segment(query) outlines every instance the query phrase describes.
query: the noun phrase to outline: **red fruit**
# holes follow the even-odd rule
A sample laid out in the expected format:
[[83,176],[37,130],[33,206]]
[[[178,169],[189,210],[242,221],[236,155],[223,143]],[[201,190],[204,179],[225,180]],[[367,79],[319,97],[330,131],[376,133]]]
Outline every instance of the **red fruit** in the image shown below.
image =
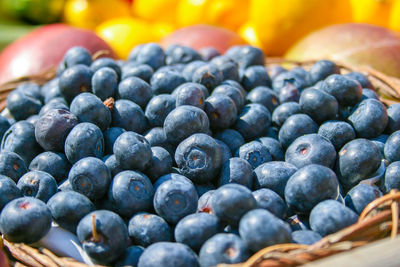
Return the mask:
[[206,47],[214,47],[222,53],[226,51],[231,46],[235,45],[248,44],[238,34],[232,31],[223,28],[207,25],[195,25],[176,30],[176,31],[162,39],[160,43],[163,47],[167,47],[173,44],[179,44],[191,47],[197,50]]
[[63,24],[50,24],[33,31],[17,40],[5,48],[0,55],[0,84],[22,76],[37,74],[57,65],[62,59],[65,52],[70,48],[74,46],[81,46],[86,48],[92,53],[101,50],[107,50],[111,52],[108,56],[116,58],[115,54],[109,46],[99,37],[92,31],[76,28]]
[[8,267],[10,266],[8,260],[8,259],[4,252],[0,249],[0,267]]

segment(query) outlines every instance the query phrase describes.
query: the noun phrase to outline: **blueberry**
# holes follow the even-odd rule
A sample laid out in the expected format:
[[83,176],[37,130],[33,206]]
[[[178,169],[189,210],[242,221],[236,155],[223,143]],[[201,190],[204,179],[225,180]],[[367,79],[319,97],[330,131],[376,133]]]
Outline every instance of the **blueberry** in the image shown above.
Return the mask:
[[198,197],[195,188],[193,184],[183,180],[172,179],[164,182],[160,185],[158,187],[156,190],[153,201],[154,208],[157,214],[165,219],[169,223],[175,224],[182,218],[196,211],[198,202]]
[[92,123],[96,125],[103,131],[107,129],[111,123],[111,113],[108,107],[96,96],[90,93],[82,93],[74,98],[71,104],[70,108],[71,112],[78,118],[80,122],[88,122]]
[[153,186],[155,192],[159,186],[165,182],[171,180],[177,180],[181,182],[184,182],[194,185],[192,181],[186,177],[180,174],[176,173],[170,173],[162,176],[155,181],[153,185]]
[[209,119],[211,127],[215,129],[224,129],[228,128],[234,124],[236,120],[237,115],[237,111],[236,106],[233,100],[229,97],[225,95],[219,94],[214,94],[206,99],[204,109]]
[[304,90],[301,94],[299,102],[302,112],[308,115],[315,121],[318,123],[321,123],[327,120],[331,119],[335,119],[338,113],[338,103],[335,98],[329,94],[324,92],[324,91],[312,88]]
[[241,217],[247,212],[255,208],[257,204],[255,199],[250,190],[244,186],[239,184],[232,183],[221,186],[214,193],[211,199],[211,206],[214,214],[223,222],[227,222],[232,225],[237,225]]
[[98,70],[105,67],[108,67],[114,70],[116,73],[118,77],[119,80],[121,76],[121,69],[117,62],[113,59],[109,58],[102,57],[104,58],[99,58],[92,62],[90,68],[93,72],[94,73]]
[[0,212],[6,204],[13,200],[17,198],[22,197],[22,194],[20,190],[15,183],[15,182],[8,177],[3,175],[0,175]]
[[250,142],[245,144],[241,146],[238,150],[236,154],[241,158],[247,161],[251,165],[253,169],[257,168],[260,165],[264,163],[268,162],[272,160],[272,157],[267,147],[262,144],[262,143],[256,141],[252,141]]
[[384,134],[381,135],[375,138],[371,139],[371,141],[373,141],[378,148],[381,156],[383,158],[385,158],[384,153],[384,147],[387,140],[389,136]]
[[143,247],[137,246],[131,246],[127,248],[124,253],[118,260],[115,264],[116,267],[131,266],[137,266],[138,262],[140,257],[144,251]]
[[223,142],[230,148],[232,154],[234,154],[240,146],[244,144],[245,141],[239,132],[235,130],[231,129],[225,129],[224,131],[218,132],[214,135],[214,138]]
[[[11,126],[8,120],[4,117],[0,115],[0,140],[4,135],[4,134],[10,127]],[[35,116],[34,114],[33,116]]]
[[382,193],[377,186],[360,183],[351,189],[344,198],[346,206],[350,208],[358,214],[362,214],[361,213],[368,204],[374,200],[382,196]]
[[325,79],[321,89],[335,97],[340,105],[345,106],[353,106],[360,102],[362,98],[362,88],[359,82],[355,80],[351,79],[339,74],[332,74]]
[[107,166],[110,171],[111,175],[111,177],[113,177],[117,174],[123,171],[124,170],[120,165],[116,159],[115,155],[113,154],[111,155],[109,155],[109,156],[104,162],[106,166]]
[[206,113],[202,110],[196,107],[184,105],[177,107],[169,113],[165,119],[164,124],[164,131],[168,141],[174,144],[178,144],[186,138],[195,133],[204,133],[208,132],[209,128],[209,121]]
[[139,172],[133,171],[123,171],[117,174],[113,179],[110,185],[108,194],[108,198],[115,208],[117,213],[123,217],[130,218],[134,214],[141,211],[148,211],[151,207],[151,203],[153,195],[153,187],[149,178],[143,174]]
[[[34,126],[35,126],[39,118],[39,115],[35,114],[36,115],[33,115],[27,118],[26,121],[30,123]],[[2,136],[0,132],[0,136],[2,139]],[[7,123],[9,123],[8,121],[7,119]]]
[[21,176],[25,174],[28,170],[24,161],[19,155],[13,152],[10,152],[2,150],[0,153],[0,174],[6,176],[10,178],[15,182],[18,182]]
[[13,124],[5,133],[2,139],[1,146],[1,151],[13,152],[19,155],[24,161],[27,166],[35,156],[41,152],[41,148],[36,141],[35,136],[35,127],[30,123],[26,121],[20,121]]
[[326,200],[321,202],[316,206],[312,210],[310,216],[310,225],[312,230],[318,233],[322,236],[325,236],[336,232],[340,230],[357,222],[358,220],[358,215],[354,211],[335,200]]
[[70,231],[73,233],[76,233],[76,229],[80,220],[86,215],[91,212],[95,210],[95,207],[91,201],[85,196],[79,193],[72,191],[67,191],[65,192],[59,192],[52,196],[47,203],[52,215],[54,221],[58,223],[61,227]]
[[369,80],[364,74],[357,72],[351,72],[344,75],[345,76],[348,78],[355,80],[361,84],[362,88],[367,88],[373,90],[375,89],[371,82]]
[[222,156],[221,157],[222,164],[229,160],[231,157],[232,159],[232,154],[230,148],[223,142],[219,140],[215,139],[214,139],[220,147]]
[[168,94],[159,94],[161,95],[153,96],[147,105],[145,111],[145,115],[148,120],[150,126],[153,127],[162,127],[165,119],[170,112],[175,108],[175,102],[176,102],[175,98]]
[[277,217],[282,219],[286,217],[287,208],[286,204],[282,198],[275,192],[269,189],[265,188],[262,188],[257,190],[252,193],[257,203],[257,208],[259,209],[263,209],[267,210]]
[[146,64],[130,63],[132,64],[126,64],[122,69],[122,75],[121,80],[124,80],[130,77],[135,77],[139,78],[148,83],[150,83],[151,77],[153,76],[154,72],[153,68]]
[[384,189],[386,193],[390,192],[390,190],[395,189],[399,190],[400,188],[400,161],[397,161],[393,162],[387,167],[384,180]]
[[203,85],[195,83],[184,83],[178,87],[174,90],[173,94],[176,100],[175,106],[189,105],[197,107],[203,109],[205,104],[204,101],[206,97],[204,93],[204,89],[206,89]]
[[213,214],[212,213],[211,200],[212,196],[215,192],[215,190],[210,190],[208,191],[199,197],[198,202],[197,212],[204,212]]
[[62,98],[62,95],[59,88],[58,83],[59,78],[54,78],[54,79],[49,81],[48,83],[43,85],[42,87],[42,91],[44,96],[44,103],[46,103],[46,104],[50,101],[56,98]]
[[7,97],[7,107],[13,117],[17,120],[23,120],[34,114],[38,114],[42,106],[41,101],[33,97],[28,95],[22,90],[17,89],[11,92]]
[[194,134],[181,142],[178,146],[175,153],[175,160],[179,169],[180,173],[186,176],[193,181],[197,183],[202,183],[210,181],[217,175],[222,165],[222,152],[219,146],[213,138],[205,134],[198,133],[200,134]]
[[[261,249],[265,247],[277,244],[291,242],[291,231],[289,226],[283,221],[278,218],[268,211],[263,209],[255,209],[245,214],[240,221],[239,226],[239,232],[241,237],[245,243],[251,251],[256,252]],[[268,225],[268,227],[264,226]]]
[[318,134],[324,137],[330,141],[334,146],[337,151],[341,149],[345,144],[356,138],[356,136],[353,127],[349,124],[343,121],[327,121],[321,125],[318,131]]
[[292,115],[296,114],[301,113],[301,109],[299,104],[295,102],[286,102],[288,103],[283,103],[277,107],[275,109],[272,114],[272,123],[280,128],[286,120],[287,119]]
[[212,47],[204,47],[200,49],[199,52],[203,60],[208,61],[218,56],[220,56],[220,53],[216,48]]
[[63,60],[64,63],[66,68],[69,68],[75,65],[82,64],[88,66],[92,63],[92,58],[90,53],[86,48],[78,46],[75,46],[71,48],[65,53]]
[[254,103],[252,104],[248,104],[243,107],[237,119],[236,123],[234,127],[244,138],[244,139],[248,141],[257,137],[261,137],[267,131],[271,121],[271,117],[270,113],[267,108],[260,104]]
[[313,84],[317,83],[318,81],[323,80],[332,74],[340,74],[340,68],[333,62],[329,60],[320,60],[315,63],[314,63],[309,72],[310,82]]
[[94,200],[102,198],[106,193],[110,183],[111,179],[110,171],[105,164],[99,159],[92,157],[88,157],[80,160],[73,165],[69,173],[68,178],[69,181],[73,190],[84,195],[90,199]]
[[400,130],[395,132],[394,132],[390,135],[385,144],[384,151],[385,158],[390,162],[400,161],[400,148],[399,150],[400,145]]
[[240,81],[238,69],[238,65],[235,61],[230,58],[226,56],[217,56],[211,60],[211,63],[215,65],[222,72],[223,80],[227,80]]
[[330,141],[321,136],[317,134],[307,134],[296,139],[287,149],[285,155],[285,161],[294,165],[298,168],[311,164],[318,164],[332,168],[334,166],[336,158],[336,152],[335,148]]
[[65,154],[69,161],[73,164],[79,160],[86,157],[93,157],[102,158],[104,151],[104,138],[102,133],[100,129],[95,124],[85,122],[77,124],[70,132],[67,137],[65,141]]
[[389,106],[387,110],[388,118],[388,122],[386,127],[386,131],[389,135],[390,134],[396,131],[400,130],[400,104],[393,104]]
[[275,139],[271,137],[262,137],[257,139],[257,141],[261,143],[265,146],[266,146],[270,153],[272,158],[272,160],[277,161],[284,160],[284,152],[282,147],[278,140]]
[[91,82],[92,77],[93,73],[91,69],[85,65],[78,64],[80,65],[75,65],[65,70],[60,76],[58,86],[59,86],[61,95],[69,102],[71,102],[75,96],[83,92],[90,92],[92,87]]
[[200,200],[200,197],[209,191],[213,190],[217,189],[216,188],[213,183],[206,183],[204,184],[199,184],[195,185],[196,191],[199,197]]
[[210,63],[203,66],[201,66],[193,73],[192,80],[194,82],[199,83],[203,85],[210,91],[211,91],[221,83],[223,79],[223,75],[216,65]]
[[280,103],[291,102],[299,102],[300,98],[300,90],[292,85],[293,84],[288,84],[286,85],[280,89],[279,96],[279,101]]
[[256,87],[261,86],[271,87],[271,80],[265,67],[263,66],[258,65],[256,66],[250,66],[246,68],[243,72],[241,76],[241,83],[246,90],[249,91]]
[[113,146],[116,140],[121,134],[125,132],[126,131],[122,128],[118,127],[113,127],[109,128],[103,132],[105,147],[105,154],[112,154],[113,152]]
[[265,56],[261,49],[248,45],[244,45],[240,46],[234,46],[228,49],[225,54],[226,56],[231,58],[238,63],[239,67],[239,68],[244,69],[250,66],[256,65],[260,65],[264,66],[265,64]]
[[375,91],[367,88],[363,88],[362,91],[362,100],[368,99],[369,98],[379,100],[379,97]]
[[135,244],[145,247],[147,247],[154,243],[166,241],[172,241],[172,233],[171,229],[167,223],[163,218],[153,214],[147,213],[138,213],[132,217],[129,221],[128,227],[129,235],[132,239]]
[[307,245],[311,245],[322,239],[321,235],[311,230],[299,230],[292,232],[292,239],[294,243],[302,244]]
[[208,63],[200,60],[196,60],[189,63],[185,66],[182,72],[183,77],[188,81],[191,81],[192,79],[193,74],[197,69],[198,68],[202,66],[207,64]]
[[144,136],[151,146],[159,146],[165,148],[172,156],[174,155],[175,147],[167,141],[167,139],[163,128],[161,127],[155,127],[146,132]]
[[132,169],[142,171],[151,163],[152,153],[150,145],[144,137],[134,132],[127,131],[120,135],[115,142],[113,150],[116,158],[121,167],[125,169]]
[[253,170],[251,165],[245,160],[241,158],[233,157],[223,164],[219,180],[219,185],[221,186],[225,184],[231,183],[235,183],[243,185],[250,189],[252,188],[253,180]]
[[196,60],[200,60],[201,58],[200,54],[198,52],[191,48],[186,46],[178,45],[173,45],[175,46],[171,46],[165,51],[166,57],[165,61],[167,65],[171,65],[180,63],[184,63],[185,64]]
[[136,77],[129,77],[120,82],[118,86],[117,94],[119,99],[126,99],[131,101],[139,105],[143,110],[151,98],[153,93],[149,84],[141,79]]
[[349,121],[353,126],[358,137],[363,138],[373,138],[378,136],[383,133],[387,125],[388,120],[388,116],[385,105],[377,100],[372,99],[368,99],[361,102],[352,113],[348,118]]
[[201,248],[199,255],[199,261],[201,267],[208,267],[215,266],[221,263],[232,264],[237,263],[241,263],[247,260],[249,256],[248,248],[244,242],[239,236],[234,234],[229,234],[221,233],[215,235],[206,241]]
[[161,70],[161,69],[156,72],[155,72],[150,81],[151,88],[153,92],[155,95],[162,94],[168,94],[172,93],[174,89],[178,87],[180,85],[186,82],[186,80],[182,75],[181,73],[175,71],[167,70]]
[[148,167],[146,171],[145,171],[149,178],[153,181],[162,176],[171,172],[173,163],[172,160],[171,156],[167,150],[161,147],[156,146],[151,148],[152,154],[152,158]]
[[68,175],[69,169],[70,171],[71,166],[68,160],[64,154],[48,151],[40,154],[35,157],[31,162],[28,168],[33,171],[42,171],[48,173],[58,181],[64,180]]
[[338,153],[338,159],[336,165],[336,172],[340,181],[345,188],[350,188],[362,180],[369,178],[373,174],[374,174],[381,164],[381,158],[378,147],[371,141],[366,139],[355,139],[346,144],[342,148]]
[[182,243],[188,246],[194,251],[199,251],[201,247],[207,240],[213,236],[218,233],[219,227],[218,218],[212,214],[204,213],[196,213],[187,216],[180,220],[175,228],[174,234],[176,242]]
[[230,85],[224,84],[222,84],[218,86],[212,91],[212,95],[221,94],[225,95],[231,98],[234,102],[236,106],[237,111],[239,112],[243,106],[246,100],[245,95],[241,90],[236,87]]
[[280,93],[281,90],[285,87],[290,85],[296,88],[301,91],[309,85],[307,81],[305,79],[300,73],[292,71],[288,71],[280,74],[274,79],[272,85],[275,92]]
[[149,43],[142,45],[138,46],[133,50],[132,51],[129,56],[129,60],[132,61],[139,63],[146,64],[150,66],[154,69],[157,69],[165,64],[165,58],[166,56],[163,50],[160,46],[159,44],[153,43]]
[[107,67],[103,67],[98,70],[93,74],[91,84],[92,82],[92,89],[93,93],[103,101],[110,97],[114,97],[117,91],[118,85],[118,76],[116,72],[111,68]]
[[33,82],[24,82],[17,86],[16,91],[20,91],[23,92],[24,95],[32,97],[41,101],[42,102],[43,102],[43,98],[42,91],[39,85]]
[[39,113],[39,117],[43,116],[44,114],[53,109],[59,109],[69,111],[69,108],[66,103],[62,103],[64,102],[57,100],[59,99],[54,99],[50,101],[41,108]]
[[276,64],[272,65],[271,65],[267,67],[267,70],[269,75],[272,80],[273,80],[280,74],[284,72],[287,72],[287,70],[283,67],[279,65],[274,65]]
[[318,130],[318,126],[308,115],[304,114],[294,114],[287,118],[281,127],[279,131],[279,140],[283,147],[286,148],[290,146],[297,138],[302,136],[308,134],[316,133]]
[[122,128],[128,131],[133,131],[139,133],[143,133],[147,128],[147,121],[144,113],[140,106],[133,102],[129,100],[123,99],[115,101],[112,113],[112,126]]
[[96,262],[106,264],[114,261],[123,254],[128,244],[128,232],[127,227],[124,222],[116,213],[106,210],[96,210],[83,217],[79,223],[77,229],[77,235],[85,252]]
[[23,197],[12,200],[4,207],[0,215],[0,229],[5,238],[9,241],[18,243],[22,242],[30,244],[38,241],[47,234],[51,227],[52,218],[51,217],[51,212],[44,202],[38,199],[30,197]]
[[239,89],[242,95],[245,96],[247,92],[245,90],[241,84],[237,81],[229,79],[227,80],[225,80],[221,82],[221,85],[225,85],[237,88],[238,89]]
[[277,96],[274,91],[267,87],[263,86],[258,86],[251,90],[248,94],[246,98],[250,103],[256,103],[261,104],[264,106],[272,113],[277,106],[279,105],[279,101]]
[[286,184],[289,179],[297,170],[295,166],[289,163],[281,161],[274,161],[272,162],[268,162],[261,165],[254,170],[254,186],[256,189],[261,188],[267,188],[272,190],[278,194],[282,197],[284,197],[284,192]]
[[285,200],[290,209],[299,213],[306,213],[310,212],[312,208],[320,202],[327,199],[336,199],[339,194],[339,184],[335,173],[330,169],[324,166],[315,164],[311,164],[300,169],[288,179],[285,189]]
[[195,267],[199,266],[198,260],[196,255],[189,247],[185,245],[180,243],[166,242],[158,242],[148,247],[143,253],[139,259],[137,267],[151,267],[155,266],[172,267],[188,267],[186,266]]

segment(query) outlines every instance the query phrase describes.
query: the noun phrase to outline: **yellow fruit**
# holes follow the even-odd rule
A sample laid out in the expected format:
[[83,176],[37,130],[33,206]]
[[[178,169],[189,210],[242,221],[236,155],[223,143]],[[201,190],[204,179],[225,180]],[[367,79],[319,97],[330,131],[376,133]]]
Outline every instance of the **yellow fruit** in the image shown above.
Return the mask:
[[160,39],[172,33],[176,28],[173,24],[172,24],[160,22],[158,23],[154,23],[153,26],[153,35]]
[[122,0],[67,0],[64,9],[64,21],[73,26],[84,28],[93,29],[98,25],[103,22],[107,20],[115,18],[122,17],[130,16],[130,9],[129,5],[126,1]]
[[306,34],[324,26],[335,23],[340,23],[349,22],[351,18],[350,9],[350,5],[348,0],[282,0],[252,0],[250,7],[249,20],[261,43],[262,48],[267,55],[280,56],[294,43]]
[[153,29],[152,25],[145,21],[128,17],[123,18],[119,18],[110,20],[103,23],[96,28],[96,33],[108,43],[113,49],[120,58],[125,59],[128,57],[129,53],[133,47],[139,44],[150,42],[158,41],[158,39],[153,33]]
[[187,26],[197,24],[210,24],[227,28],[232,30],[236,30],[244,23],[245,23],[248,17],[249,0],[181,0],[178,6],[177,16],[178,24],[181,26]]
[[390,19],[389,24],[390,28],[396,31],[400,31],[400,0],[396,0],[393,4],[392,9],[391,7]]
[[389,17],[391,8],[394,1],[392,0],[351,0],[353,22],[366,23],[387,27],[389,24]]
[[132,5],[132,9],[135,16],[150,21],[164,22],[172,24],[176,23],[176,10],[179,0],[135,0]]
[[247,22],[240,27],[238,31],[239,34],[245,41],[254,46],[260,47],[261,48],[262,47],[262,43],[258,35],[258,33],[255,29],[254,25],[251,24],[253,23]]

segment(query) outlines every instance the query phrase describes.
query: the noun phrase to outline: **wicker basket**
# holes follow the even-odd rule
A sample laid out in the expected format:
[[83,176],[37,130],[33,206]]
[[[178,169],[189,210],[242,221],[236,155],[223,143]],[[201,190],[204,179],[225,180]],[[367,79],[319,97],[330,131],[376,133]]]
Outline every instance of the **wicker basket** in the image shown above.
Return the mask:
[[[389,236],[393,238],[398,234],[399,222],[399,212],[400,192],[394,190],[369,204],[361,214],[357,223],[338,232],[325,237],[313,245],[287,244],[280,244],[264,248],[255,254],[244,263],[231,265],[223,264],[218,265],[222,267],[280,267],[297,266],[336,254],[354,249]],[[42,248],[36,249],[24,244],[15,244],[0,238],[0,246],[8,255],[11,263],[17,266],[43,266],[56,267],[60,266],[73,267],[83,267],[88,265],[78,262],[70,258],[59,257],[47,249]],[[386,75],[369,67],[358,67],[347,64],[336,62],[343,72],[358,71],[366,74],[376,88],[383,103],[390,104],[400,102],[400,80]],[[6,99],[9,92],[22,82],[33,81],[39,84],[43,84],[55,76],[56,69],[52,68],[42,74],[18,79],[7,83],[0,86],[0,111],[6,107]],[[282,64],[290,66],[302,66],[306,68],[312,65],[315,61],[300,62],[296,61],[290,61],[280,58],[269,58],[266,65]],[[101,51],[96,56],[101,55]]]

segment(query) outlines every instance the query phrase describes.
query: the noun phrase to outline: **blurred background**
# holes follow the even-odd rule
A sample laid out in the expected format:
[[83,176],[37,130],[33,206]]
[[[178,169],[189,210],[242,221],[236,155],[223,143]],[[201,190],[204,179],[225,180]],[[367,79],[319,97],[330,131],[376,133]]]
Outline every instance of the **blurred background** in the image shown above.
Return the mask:
[[[223,52],[228,46],[247,43],[261,48],[267,56],[279,57],[296,54],[295,58],[301,53],[296,50],[299,42],[311,33],[332,25],[351,23],[362,23],[379,26],[364,30],[363,36],[377,30],[393,37],[400,31],[400,0],[242,0],[0,0],[1,5],[0,18],[0,51],[19,37],[23,36],[44,24],[65,23],[71,26],[93,31],[110,46],[118,58],[126,59],[133,46],[147,42],[159,42],[165,46],[172,43],[180,43],[194,47],[214,46]],[[334,30],[317,39],[325,39],[334,35],[346,39],[355,27],[351,25],[339,30]],[[389,46],[399,47],[395,54],[400,57],[400,44],[389,40]],[[378,42],[381,38],[379,34],[374,36],[367,37],[373,42]],[[365,46],[365,40],[347,42]],[[198,24],[205,24],[211,26],[198,26]]]

